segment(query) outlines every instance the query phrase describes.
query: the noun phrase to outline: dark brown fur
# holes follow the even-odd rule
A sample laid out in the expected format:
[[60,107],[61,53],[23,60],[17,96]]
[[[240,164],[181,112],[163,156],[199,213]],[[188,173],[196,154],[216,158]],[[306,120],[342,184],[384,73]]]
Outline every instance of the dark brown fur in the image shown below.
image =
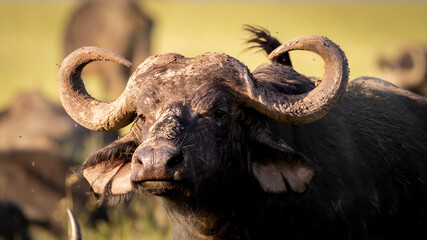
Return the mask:
[[[128,134],[114,143],[90,155],[82,167],[83,174],[90,178],[90,170],[102,163],[110,163],[99,172],[107,173],[117,166],[132,167],[128,172],[132,187],[131,192],[145,191],[162,197],[167,212],[174,225],[173,239],[401,239],[424,239],[427,235],[426,223],[427,179],[427,99],[375,78],[360,78],[352,81],[339,103],[321,119],[307,124],[295,125],[276,122],[258,112],[245,101],[245,97],[229,85],[241,86],[241,91],[246,91],[240,69],[246,69],[243,64],[224,54],[208,54],[192,59],[175,54],[162,55],[147,71],[136,73],[143,86],[137,105],[138,117]],[[269,86],[291,94],[303,94],[314,88],[314,83],[285,64],[273,63],[256,69],[250,76],[257,85]],[[114,203],[127,197],[132,193],[114,194],[113,188],[117,175],[112,175],[100,194],[102,203]],[[305,189],[298,188],[300,169],[311,169],[315,172]],[[291,175],[284,174],[270,182],[275,170],[281,168],[291,171]],[[260,176],[259,166],[269,170]],[[284,185],[280,190],[268,188],[280,184]]]

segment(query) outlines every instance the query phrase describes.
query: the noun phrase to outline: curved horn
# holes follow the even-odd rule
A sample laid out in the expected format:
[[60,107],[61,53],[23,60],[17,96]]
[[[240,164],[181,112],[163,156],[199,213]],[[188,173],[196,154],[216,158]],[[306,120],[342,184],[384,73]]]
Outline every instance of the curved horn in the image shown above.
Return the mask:
[[71,210],[67,208],[67,211],[70,223],[71,230],[69,239],[72,240],[81,240],[82,238],[80,226],[75,216],[74,215],[71,211]]
[[97,47],[84,47],[74,51],[64,59],[59,69],[58,82],[58,88],[62,105],[67,112],[76,122],[89,129],[103,131],[119,129],[132,122],[135,112],[135,105],[127,99],[131,98],[128,93],[129,84],[121,95],[114,102],[106,103],[98,100],[90,96],[87,92],[81,78],[82,69],[89,63],[93,61],[110,61],[119,63],[129,67],[131,64],[128,60],[108,50]]
[[307,93],[296,95],[289,95],[274,91],[273,89],[266,89],[259,85],[249,83],[251,90],[252,100],[255,100],[255,108],[262,113],[277,121],[293,124],[302,124],[314,121],[324,116],[340,99],[345,92],[348,80],[349,72],[347,60],[344,53],[336,44],[324,37],[316,36],[305,36],[293,40],[283,44],[270,53],[269,59],[274,61],[275,58],[288,51],[295,50],[307,50],[315,53],[322,57],[325,64],[325,71],[324,76],[319,86]]

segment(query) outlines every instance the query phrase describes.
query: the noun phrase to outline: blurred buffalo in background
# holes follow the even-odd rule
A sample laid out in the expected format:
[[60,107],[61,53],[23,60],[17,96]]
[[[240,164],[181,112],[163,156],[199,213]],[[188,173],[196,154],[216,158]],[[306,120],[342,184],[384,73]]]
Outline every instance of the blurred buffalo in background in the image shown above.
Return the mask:
[[[86,184],[81,184],[80,180],[73,184],[67,182],[72,173],[72,166],[81,161],[81,157],[87,154],[90,148],[97,148],[100,142],[106,144],[112,142],[119,136],[118,132],[92,132],[75,123],[65,112],[62,107],[50,101],[38,91],[27,91],[18,94],[7,108],[0,113],[0,160],[1,164],[0,175],[0,189],[1,199],[21,209],[23,218],[27,220],[27,224],[41,226],[59,237],[63,232],[63,212],[64,204],[73,206],[73,210],[78,216],[83,210],[88,198],[85,193],[90,190]],[[84,45],[94,45],[114,50],[136,63],[142,62],[150,53],[150,35],[152,27],[152,20],[141,11],[136,1],[130,0],[94,0],[82,2],[75,10],[65,28],[64,55]],[[130,71],[113,64],[106,64],[100,65],[92,64],[89,71],[96,72],[102,76],[106,97],[114,96],[124,88]],[[13,223],[14,227],[0,232],[5,236],[20,235],[18,230],[28,228],[19,221]],[[92,212],[92,218],[100,217],[106,219],[105,213],[102,208]],[[69,201],[62,204],[66,198]],[[6,223],[0,222],[4,227]]]
[[[81,180],[68,181],[72,178],[72,166],[81,161],[81,157],[86,155],[90,149],[99,147],[99,143],[107,144],[115,140],[119,136],[118,132],[92,132],[75,123],[65,112],[63,108],[47,99],[40,91],[26,91],[18,94],[7,108],[0,113],[0,184],[0,194],[1,200],[13,205],[22,212],[22,219],[26,220],[10,222],[8,215],[0,219],[0,225],[5,226],[14,225],[0,231],[6,238],[20,236],[24,239],[28,236],[20,233],[21,229],[27,230],[27,226],[37,225],[42,227],[57,236],[63,234],[63,225],[64,203],[68,207],[73,207],[73,211],[78,215],[83,211],[88,198],[86,193],[89,189],[87,184],[81,184]],[[64,55],[84,45],[94,45],[114,50],[136,63],[142,62],[150,53],[150,37],[152,26],[152,20],[141,11],[136,1],[130,0],[94,0],[82,2],[75,10],[65,28]],[[113,96],[124,88],[130,71],[113,64],[100,65],[92,64],[89,71],[96,72],[102,76],[106,97]],[[89,221],[99,218],[107,219],[104,208],[95,208],[90,217]]]
[[[76,180],[74,184],[69,183],[66,188],[66,179],[72,175],[72,166],[80,162],[81,158],[92,142],[100,141],[106,143],[111,142],[119,136],[117,132],[106,133],[92,132],[78,125],[69,117],[61,106],[50,101],[38,91],[26,91],[18,94],[12,101],[8,108],[0,112],[0,192],[1,200],[13,205],[22,210],[23,219],[26,219],[26,224],[33,224],[43,227],[57,236],[62,234],[62,223],[60,215],[54,213],[61,208],[61,200],[65,199],[68,191],[69,200],[73,196],[72,204],[76,213],[80,213],[84,207],[88,198],[86,193],[90,190],[82,180]],[[17,229],[26,229],[23,221],[10,222],[3,217],[0,223],[4,227],[6,223],[15,227],[3,229],[13,232]],[[0,234],[8,235],[10,233],[1,230]],[[104,211],[97,209],[96,214]]]
[[[88,0],[81,3],[71,17],[66,29],[64,47],[66,56],[77,48],[85,46],[96,46],[108,49],[118,53],[137,64],[141,62],[150,55],[150,38],[153,22],[139,7],[136,1],[132,0]],[[107,92],[107,97],[114,97],[121,93],[125,85],[130,74],[129,68],[112,64],[91,64],[88,71],[99,73],[104,81]],[[132,72],[136,69],[137,65],[131,69]]]
[[28,222],[26,218],[19,207],[13,203],[9,202],[0,202],[0,239],[17,239],[26,240],[30,239],[28,231]]
[[419,45],[415,44],[410,45],[403,45],[396,50],[394,55],[388,58],[383,56],[378,59],[378,67],[384,79],[386,79],[398,86],[427,97],[427,53],[426,49]]
[[[71,159],[62,158],[52,152],[40,150],[30,150],[28,151],[14,151],[0,152],[0,186],[4,200],[15,206],[22,211],[22,221],[16,221],[10,222],[8,218],[2,217],[0,224],[3,226],[8,225],[13,226],[8,231],[19,233],[30,224],[36,225],[44,228],[57,236],[63,235],[63,226],[61,209],[66,206],[61,206],[61,202],[67,195],[72,202],[75,211],[79,212],[84,208],[87,198],[88,187],[80,180],[74,184],[69,183],[67,188],[66,179],[71,173],[71,167],[72,163]],[[6,228],[0,234],[5,234]],[[8,217],[12,219],[16,219],[16,217]]]
[[82,153],[82,149],[91,141],[111,142],[119,136],[117,132],[106,133],[96,132],[92,132],[75,123],[66,113],[64,109],[59,105],[50,101],[39,91],[26,91],[20,93],[14,98],[8,108],[0,112],[0,151],[17,150],[40,150],[52,152],[69,158],[78,159]]

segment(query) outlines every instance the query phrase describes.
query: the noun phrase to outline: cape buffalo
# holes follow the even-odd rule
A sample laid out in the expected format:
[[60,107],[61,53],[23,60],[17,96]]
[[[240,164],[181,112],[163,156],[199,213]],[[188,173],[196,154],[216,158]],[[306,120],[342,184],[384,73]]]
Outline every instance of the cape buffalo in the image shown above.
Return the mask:
[[[93,47],[82,48],[69,55],[62,63],[59,72],[59,92],[63,106],[73,119],[88,129],[106,131],[121,128],[133,122],[130,132],[111,144],[91,154],[82,165],[81,171],[102,203],[114,204],[142,190],[162,197],[165,208],[174,226],[173,239],[426,239],[427,177],[427,99],[375,78],[363,77],[348,83],[349,69],[344,52],[330,40],[317,36],[305,36],[290,41],[278,47],[268,55],[273,63],[261,66],[251,72],[241,61],[222,53],[207,53],[194,58],[187,58],[178,54],[164,54],[150,57],[143,62],[132,75],[123,93],[113,102],[105,103],[91,97],[85,89],[81,77],[82,68],[91,61],[106,60],[131,65],[127,60],[107,50]],[[312,80],[277,60],[285,53],[292,50],[306,50],[320,55],[325,63],[325,74],[316,88]]]
[[385,76],[387,80],[400,87],[424,96],[427,97],[427,52],[422,46],[413,44],[414,45],[406,45],[402,46],[396,50],[395,55],[389,58],[381,57],[378,62],[378,66],[381,74]]
[[[152,21],[139,7],[137,1],[133,0],[86,0],[81,3],[73,13],[66,28],[64,49],[65,47],[65,54],[69,54],[76,49],[85,46],[97,46],[113,50],[118,53],[135,62],[142,62],[150,53],[151,44],[150,37],[151,37]],[[125,85],[130,73],[127,69],[115,64],[95,64],[91,66],[91,71],[99,73],[105,81],[107,96],[116,96],[121,92]]]

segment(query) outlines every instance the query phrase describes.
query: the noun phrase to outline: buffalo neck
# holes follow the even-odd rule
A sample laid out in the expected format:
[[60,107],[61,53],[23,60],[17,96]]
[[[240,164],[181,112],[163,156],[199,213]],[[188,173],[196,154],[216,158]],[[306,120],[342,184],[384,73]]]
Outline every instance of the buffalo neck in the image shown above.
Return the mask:
[[[164,203],[166,210],[173,223],[174,229],[174,239],[229,239],[228,235],[241,236],[244,231],[244,224],[235,224],[239,222],[237,218],[241,217],[240,210],[237,206],[235,206],[236,199],[232,199],[231,195],[221,197],[213,197],[196,200],[197,199],[192,199],[186,202],[181,202],[170,200],[165,200]],[[230,229],[232,225],[234,229]]]
[[[271,203],[270,201],[276,201],[281,197],[277,196],[272,198],[268,195],[264,194],[258,187],[250,186],[250,180],[246,185],[241,184],[231,185],[199,192],[197,196],[188,197],[184,202],[182,199],[164,199],[163,202],[168,215],[172,221],[174,230],[173,234],[175,239],[248,239],[260,237],[265,233],[265,229],[270,232],[271,239],[275,239],[273,227],[278,225],[274,223],[283,209],[270,209],[266,211],[265,205]],[[281,206],[283,206],[287,204],[282,200]]]

